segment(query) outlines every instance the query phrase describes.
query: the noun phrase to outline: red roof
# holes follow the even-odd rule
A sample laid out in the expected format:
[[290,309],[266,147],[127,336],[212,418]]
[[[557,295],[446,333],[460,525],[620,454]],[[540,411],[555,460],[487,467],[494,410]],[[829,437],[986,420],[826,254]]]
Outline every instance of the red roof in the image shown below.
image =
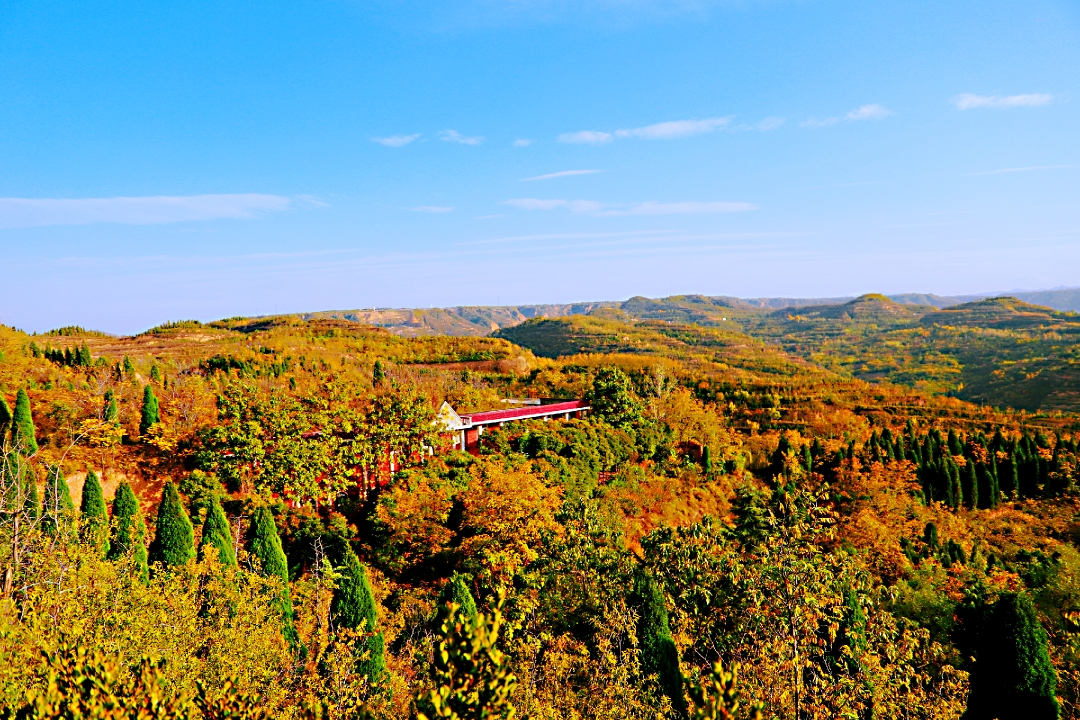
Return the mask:
[[466,414],[461,415],[462,419],[467,422],[471,421],[472,425],[480,425],[561,414],[568,412],[577,411],[590,408],[585,401],[577,400],[550,404],[527,406],[504,410],[497,410]]

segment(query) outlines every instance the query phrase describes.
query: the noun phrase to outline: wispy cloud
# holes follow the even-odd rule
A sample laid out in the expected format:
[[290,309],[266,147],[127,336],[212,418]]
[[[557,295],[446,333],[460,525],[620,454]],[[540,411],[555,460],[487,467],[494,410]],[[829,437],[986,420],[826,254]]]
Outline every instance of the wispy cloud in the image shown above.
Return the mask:
[[396,135],[384,137],[373,137],[372,141],[388,147],[401,147],[410,144],[421,137],[420,133],[409,135]]
[[526,147],[534,143],[534,141],[530,139],[517,139],[512,142],[513,147]]
[[562,171],[531,177],[523,178],[522,181],[531,181],[546,180],[574,176],[595,174],[602,171],[592,169],[587,170],[570,170]]
[[686,120],[662,122],[638,128],[616,130],[615,135],[620,138],[658,139],[672,139],[710,133],[729,124],[732,117],[718,117],[699,120]]
[[668,203],[646,202],[631,204],[616,204],[585,200],[520,198],[508,200],[503,203],[520,209],[545,211],[564,209],[576,214],[586,214],[598,216],[643,216],[711,214],[749,211],[757,209],[758,205],[742,202],[680,202]]
[[415,212],[426,213],[439,214],[453,212],[456,208],[448,206],[419,206],[410,209]]
[[615,137],[610,133],[598,131],[579,131],[561,134],[556,138],[559,142],[571,144],[603,144],[610,143]]
[[960,110],[964,110],[980,108],[988,108],[1037,107],[1049,104],[1054,97],[1049,94],[1021,94],[1009,96],[984,96],[975,94],[965,93],[957,96],[952,99],[953,104]]
[[577,214],[592,214],[603,210],[604,205],[598,201],[553,199],[520,198],[507,200],[503,204],[526,210],[551,210],[563,208]]
[[443,130],[438,133],[438,137],[444,141],[453,143],[473,146],[481,144],[486,139],[482,136],[471,136],[473,137],[464,136],[455,130],[447,129],[449,130]]
[[1008,168],[966,173],[967,176],[977,176],[1003,174],[1021,172],[1037,171],[1041,170],[1062,169],[1073,168],[1077,165],[1066,164],[1068,165],[1037,166]]
[[810,118],[802,123],[806,127],[822,127],[829,126],[844,122],[855,122],[869,120],[880,120],[895,113],[879,104],[867,104],[853,110],[842,116],[838,116],[821,119]]
[[717,117],[698,120],[689,120],[667,121],[637,128],[619,129],[612,132],[587,130],[560,134],[557,138],[559,142],[573,144],[607,144],[616,139],[673,139],[709,133],[726,126],[731,122],[732,117]]
[[134,225],[147,225],[222,219],[252,219],[264,214],[284,211],[292,205],[293,198],[264,194],[218,194],[214,195],[54,199],[0,198],[0,228],[111,223]]

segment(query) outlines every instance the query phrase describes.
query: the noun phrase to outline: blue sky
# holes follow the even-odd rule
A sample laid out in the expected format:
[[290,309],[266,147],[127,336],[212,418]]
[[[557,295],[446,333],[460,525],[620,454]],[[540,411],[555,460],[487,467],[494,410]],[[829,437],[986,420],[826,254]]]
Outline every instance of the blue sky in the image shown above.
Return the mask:
[[873,291],[958,293],[1080,285],[1080,3],[1052,1],[907,2],[644,0],[313,0],[305,2],[72,3],[12,0],[4,4],[0,35],[0,242],[5,272],[0,288],[0,321],[32,331],[75,323],[115,332],[134,332],[166,320],[346,308],[554,302],[697,293],[749,296],[832,296]]

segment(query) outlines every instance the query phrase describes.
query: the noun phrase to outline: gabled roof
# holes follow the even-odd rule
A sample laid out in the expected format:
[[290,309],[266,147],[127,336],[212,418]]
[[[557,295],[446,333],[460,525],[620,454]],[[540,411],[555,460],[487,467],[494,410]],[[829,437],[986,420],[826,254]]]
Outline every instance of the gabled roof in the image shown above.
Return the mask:
[[463,414],[460,419],[472,426],[493,424],[503,422],[557,415],[589,409],[589,405],[585,401],[576,400],[542,405],[537,405],[501,410],[496,410]]

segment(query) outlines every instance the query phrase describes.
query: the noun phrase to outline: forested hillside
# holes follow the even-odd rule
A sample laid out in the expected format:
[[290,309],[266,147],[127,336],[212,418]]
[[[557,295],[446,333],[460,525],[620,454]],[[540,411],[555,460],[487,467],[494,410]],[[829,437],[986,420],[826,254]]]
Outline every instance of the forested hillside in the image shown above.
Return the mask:
[[[345,318],[283,317],[171,323],[127,339],[71,328],[37,336],[0,328],[0,500],[0,706],[4,717],[111,717],[546,718],[913,718],[1080,717],[1080,416],[1060,411],[1012,411],[994,405],[1066,408],[1074,317],[1001,298],[940,310],[870,295],[845,304],[771,310],[710,298],[642,299],[563,318],[534,318],[489,337],[405,336]],[[461,411],[500,408],[506,398],[584,398],[593,410],[583,420],[511,423],[483,435],[477,456],[454,451],[434,416],[444,399]],[[1040,403],[969,403],[958,396],[1032,397],[1047,382]]]

